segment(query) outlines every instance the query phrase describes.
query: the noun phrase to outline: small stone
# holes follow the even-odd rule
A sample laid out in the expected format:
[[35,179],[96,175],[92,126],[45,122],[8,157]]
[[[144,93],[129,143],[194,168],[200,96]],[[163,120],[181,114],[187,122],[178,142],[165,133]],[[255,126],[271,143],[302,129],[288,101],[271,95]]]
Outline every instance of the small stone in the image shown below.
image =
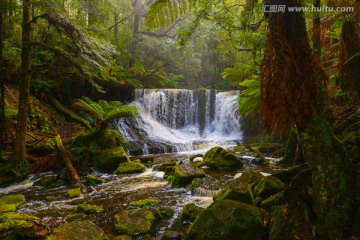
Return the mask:
[[76,189],[72,189],[67,192],[66,196],[70,198],[75,198],[80,196],[81,194],[80,188],[74,188]]
[[90,184],[92,185],[95,184],[99,184],[106,183],[106,180],[99,177],[97,177],[92,175],[89,175],[85,176],[86,181]]
[[182,239],[182,235],[179,232],[170,230],[165,230],[165,231],[161,239],[162,240],[180,240]]
[[65,221],[67,222],[78,221],[84,219],[86,215],[85,213],[73,213],[75,214],[71,214],[67,216],[66,215]]
[[99,213],[104,212],[104,209],[102,207],[94,205],[86,204],[80,204],[77,206],[75,211],[78,213]]
[[141,163],[133,162],[126,162],[124,163],[120,163],[115,173],[120,174],[138,173],[140,173],[145,172],[146,168],[146,166]]
[[145,199],[143,200],[132,202],[130,203],[130,207],[145,208],[153,205],[159,202],[158,201],[157,199]]

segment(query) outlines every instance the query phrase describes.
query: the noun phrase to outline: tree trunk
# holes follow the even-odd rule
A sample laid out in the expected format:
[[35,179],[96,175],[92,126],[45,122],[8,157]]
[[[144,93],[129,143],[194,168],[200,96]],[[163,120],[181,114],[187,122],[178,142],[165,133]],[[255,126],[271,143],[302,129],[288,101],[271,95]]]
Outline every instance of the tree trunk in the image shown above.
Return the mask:
[[7,0],[2,0],[0,6],[0,159],[2,159],[3,153],[3,148],[5,129],[5,70],[3,58],[4,38],[6,32],[5,27],[6,18]]
[[129,68],[133,67],[135,63],[136,46],[137,46],[139,39],[138,41],[140,19],[141,17],[141,8],[142,10],[141,0],[132,0],[132,5],[134,12],[133,32],[133,36],[129,51]]
[[316,114],[304,129],[298,131],[298,135],[301,143],[304,155],[312,171],[312,186],[308,188],[312,199],[312,206],[316,216],[315,229],[318,236],[327,239],[344,239],[349,237],[353,221],[354,205],[354,197],[351,190],[352,182],[351,174],[349,168],[347,155],[341,142],[337,139],[328,123],[322,114]]
[[[316,54],[320,60],[321,54],[321,45],[320,36],[321,38],[320,29],[320,12],[318,11],[314,11],[313,16],[314,14],[313,23],[313,49]],[[317,9],[321,8],[320,7],[320,0],[314,0],[314,7]]]
[[32,0],[23,0],[23,12],[22,35],[22,43],[21,66],[21,80],[19,88],[19,102],[17,119],[16,132],[16,139],[14,149],[14,154],[12,164],[15,166],[19,166],[26,161],[26,148],[25,150],[27,124],[28,114],[30,99],[30,77],[31,55],[31,32],[32,32],[30,23],[32,18]]

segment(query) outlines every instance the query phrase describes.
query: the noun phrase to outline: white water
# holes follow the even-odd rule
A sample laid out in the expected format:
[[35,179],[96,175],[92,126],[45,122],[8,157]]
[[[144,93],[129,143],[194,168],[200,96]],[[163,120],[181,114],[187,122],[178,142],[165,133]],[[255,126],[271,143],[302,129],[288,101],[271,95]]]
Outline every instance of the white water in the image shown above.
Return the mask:
[[216,92],[213,90],[207,90],[202,92],[190,90],[170,89],[162,89],[158,90],[152,89],[139,89],[135,91],[135,100],[131,105],[136,106],[139,110],[139,118],[130,120],[120,120],[116,123],[116,127],[128,141],[137,142],[139,147],[142,149],[143,154],[156,153],[152,149],[156,148],[161,149],[157,152],[187,152],[197,150],[205,150],[218,145],[234,145],[241,141],[242,135],[241,128],[240,117],[237,113],[238,105],[236,99],[239,92],[235,91],[227,92]]

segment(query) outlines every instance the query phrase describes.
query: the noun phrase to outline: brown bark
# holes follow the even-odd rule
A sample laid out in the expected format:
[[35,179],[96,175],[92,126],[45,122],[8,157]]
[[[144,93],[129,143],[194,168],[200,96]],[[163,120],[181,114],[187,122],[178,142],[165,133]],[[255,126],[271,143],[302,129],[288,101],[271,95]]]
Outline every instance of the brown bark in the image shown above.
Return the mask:
[[72,163],[69,158],[66,152],[62,142],[60,134],[55,137],[56,147],[58,151],[58,154],[65,163],[70,173],[71,177],[75,180],[77,184],[80,189],[81,193],[85,196],[87,196],[87,191],[84,185],[81,181],[80,178],[77,173],[75,168],[74,168]]
[[32,28],[31,30],[32,10],[32,0],[23,0],[23,12],[22,35],[22,43],[21,66],[21,80],[19,88],[19,102],[17,119],[16,132],[16,139],[14,149],[14,154],[12,164],[19,167],[22,163],[26,161],[26,136],[28,113],[29,109],[30,97],[30,78],[31,56],[31,36]]
[[2,0],[0,6],[0,159],[2,158],[3,154],[3,148],[5,129],[5,82],[4,84],[5,78],[4,63],[3,58],[3,54],[5,29],[4,25],[6,17],[7,0]]
[[[313,24],[313,49],[316,54],[319,58],[320,60],[321,54],[321,50],[320,31],[320,12],[315,11],[314,13]],[[320,6],[320,0],[314,0],[314,7],[319,8]]]

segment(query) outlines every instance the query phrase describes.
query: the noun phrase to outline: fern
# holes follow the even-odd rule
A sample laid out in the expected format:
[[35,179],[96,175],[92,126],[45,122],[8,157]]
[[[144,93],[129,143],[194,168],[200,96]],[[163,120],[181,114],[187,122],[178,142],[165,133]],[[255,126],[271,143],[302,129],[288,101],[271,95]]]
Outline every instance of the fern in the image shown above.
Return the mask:
[[260,83],[259,76],[253,74],[252,78],[246,80],[240,83],[241,87],[242,86],[246,88],[241,92],[241,94],[239,98],[240,105],[239,110],[241,114],[241,115],[246,116],[252,113],[254,110],[259,109],[260,103]]

